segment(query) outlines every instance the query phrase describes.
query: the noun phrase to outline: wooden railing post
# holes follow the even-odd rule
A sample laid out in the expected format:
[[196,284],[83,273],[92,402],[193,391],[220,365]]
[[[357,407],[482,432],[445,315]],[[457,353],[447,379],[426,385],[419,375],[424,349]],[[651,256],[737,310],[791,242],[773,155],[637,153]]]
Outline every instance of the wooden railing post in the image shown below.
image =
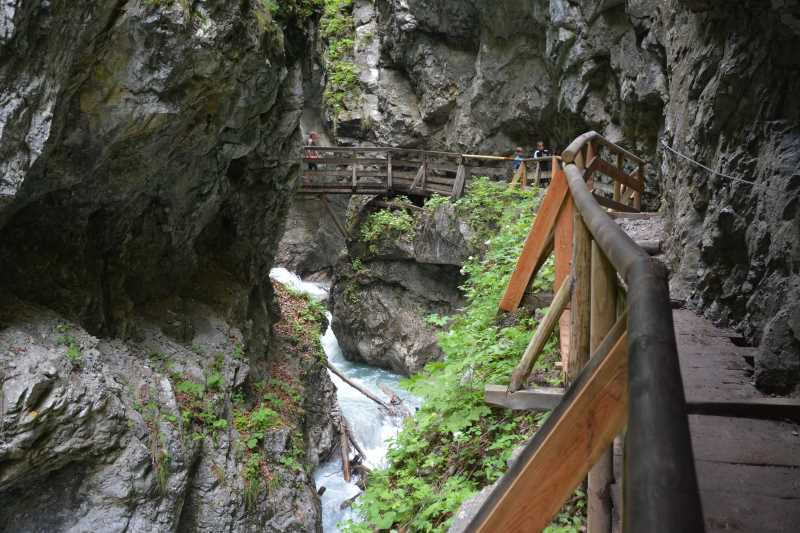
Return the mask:
[[427,190],[428,164],[428,158],[427,154],[423,154],[422,169],[422,190],[425,191]]
[[[621,194],[621,184],[618,180],[614,180],[614,187],[613,198],[615,202],[620,202]],[[624,158],[621,153],[617,155],[617,167],[620,172],[624,172]]]
[[[594,142],[590,141],[587,145],[586,150],[586,155],[585,164],[587,168],[591,165],[596,155],[597,155]],[[587,185],[590,190],[593,189],[594,176],[593,172],[587,181]]]
[[[590,352],[594,352],[614,325],[617,317],[617,290],[616,273],[613,267],[594,241],[591,248]],[[590,472],[588,478],[587,506],[588,516],[588,533],[610,533],[612,525],[611,502],[611,485],[613,481],[613,452],[610,446],[601,456]]]
[[574,210],[573,229],[573,254],[572,265],[574,280],[574,285],[571,303],[571,320],[568,365],[565,370],[568,384],[572,383],[589,360],[590,328],[591,240],[590,234],[578,210]]
[[391,191],[393,188],[393,178],[392,157],[392,153],[388,151],[387,158],[387,189]]
[[[640,163],[638,167],[638,176],[642,192],[644,189],[644,183],[645,177],[644,168],[644,164]],[[642,193],[637,191],[637,192],[634,198],[634,206],[637,210],[641,210],[641,197]]]

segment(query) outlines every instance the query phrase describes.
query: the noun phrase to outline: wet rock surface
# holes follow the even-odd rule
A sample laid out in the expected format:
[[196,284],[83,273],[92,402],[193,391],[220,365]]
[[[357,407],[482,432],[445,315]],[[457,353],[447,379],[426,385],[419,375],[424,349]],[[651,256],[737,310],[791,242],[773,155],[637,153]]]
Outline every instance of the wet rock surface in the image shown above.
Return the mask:
[[286,218],[286,229],[279,243],[275,264],[303,276],[325,272],[330,273],[345,248],[345,237],[339,229],[339,224],[344,225],[349,197],[344,195],[329,195],[323,200],[318,197],[296,195]]
[[[0,320],[0,378],[3,382],[0,416],[0,491],[4,504],[0,512],[0,528],[6,531],[173,531],[315,531],[319,525],[319,504],[311,477],[304,468],[283,465],[281,458],[298,454],[287,441],[286,428],[272,429],[263,442],[263,454],[271,460],[274,485],[262,480],[262,487],[247,500],[245,445],[233,418],[238,406],[235,395],[246,396],[257,377],[285,377],[272,369],[288,368],[301,384],[307,414],[297,421],[302,432],[305,462],[314,467],[332,451],[335,434],[329,413],[336,408],[335,391],[321,360],[299,361],[286,358],[281,335],[274,336],[268,356],[246,358],[241,352],[242,332],[194,301],[196,333],[188,345],[177,343],[151,322],[136,322],[143,340],[100,339],[51,311],[4,294]],[[190,381],[204,388],[204,414],[217,422],[186,420],[187,394],[182,387]]]
[[[279,316],[268,276],[297,173],[302,105],[302,76],[281,30],[257,2],[120,2],[51,3],[5,2],[0,9],[0,394],[0,529],[7,531],[312,531],[320,529],[319,502],[308,470],[330,451],[333,429],[325,414],[333,409],[332,385],[321,362],[276,364],[287,356],[272,330]],[[262,478],[258,491],[246,482],[247,448],[238,435],[233,406],[257,400],[258,383],[291,379],[302,384],[309,414],[296,418],[300,433],[291,446],[255,448],[276,466]],[[284,459],[299,457],[299,467]]]
[[463,280],[460,270],[462,264],[472,252],[469,227],[456,214],[452,205],[446,204],[434,209],[421,210],[415,213],[416,230],[412,236],[387,233],[377,242],[364,242],[359,236],[360,229],[357,225],[353,231],[354,236],[348,243],[348,253],[337,263],[331,294],[333,318],[332,326],[346,358],[390,369],[407,375],[421,370],[427,362],[442,357],[436,342],[437,327],[425,320],[430,315],[450,316],[464,303],[459,288]]
[[[738,328],[752,344],[762,347],[756,363],[759,386],[777,392],[786,392],[800,381],[800,350],[782,331],[796,331],[790,318],[800,297],[800,201],[798,109],[788,96],[797,92],[800,66],[791,51],[800,46],[800,3],[744,1],[732,9],[724,1],[632,0],[605,2],[554,0],[530,3],[514,0],[496,2],[403,0],[376,0],[375,9],[357,24],[376,23],[381,58],[362,62],[370,72],[370,83],[362,83],[365,104],[361,115],[382,118],[359,140],[383,144],[509,154],[515,145],[529,148],[540,138],[559,151],[578,134],[591,128],[647,159],[645,205],[651,211],[663,205],[667,231],[667,257],[682,299],[717,322]],[[665,149],[663,142],[715,170],[746,182],[717,177]],[[781,373],[792,376],[785,384]]]

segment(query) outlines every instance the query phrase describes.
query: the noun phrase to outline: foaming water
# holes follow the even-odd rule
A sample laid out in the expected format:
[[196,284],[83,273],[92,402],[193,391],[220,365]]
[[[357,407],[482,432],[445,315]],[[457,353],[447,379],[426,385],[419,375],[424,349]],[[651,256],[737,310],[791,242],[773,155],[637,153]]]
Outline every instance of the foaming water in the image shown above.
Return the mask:
[[[348,421],[354,436],[366,454],[365,463],[371,468],[384,466],[389,440],[397,435],[402,424],[402,419],[387,415],[374,403],[335,375],[328,372],[337,389],[337,397],[342,412]],[[327,312],[329,325],[321,339],[322,345],[329,362],[351,380],[381,398],[385,398],[385,394],[380,390],[379,384],[387,386],[403,399],[406,405],[412,410],[419,405],[418,400],[400,387],[402,376],[390,371],[376,368],[346,360],[330,325],[332,316]],[[332,533],[339,531],[337,524],[341,521],[353,517],[353,512],[349,508],[341,509],[342,503],[361,492],[354,483],[346,483],[343,479],[340,455],[336,453],[330,461],[319,466],[315,473],[315,481],[318,489],[324,486],[326,490],[321,498],[323,510],[323,532]],[[328,288],[322,284],[303,281],[296,275],[283,268],[275,268],[269,274],[273,280],[308,294],[316,299],[323,300],[328,298]]]

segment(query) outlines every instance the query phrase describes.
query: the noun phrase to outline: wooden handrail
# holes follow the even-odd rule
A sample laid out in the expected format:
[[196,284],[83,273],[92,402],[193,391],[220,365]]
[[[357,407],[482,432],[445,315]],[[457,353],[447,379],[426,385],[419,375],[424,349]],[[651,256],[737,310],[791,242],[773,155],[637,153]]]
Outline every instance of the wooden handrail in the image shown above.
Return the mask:
[[[519,161],[515,157],[507,156],[500,156],[473,154],[464,154],[453,152],[434,151],[411,148],[389,147],[351,147],[329,146],[304,146],[304,151],[337,152],[355,152],[372,153],[376,152],[399,153],[412,153],[424,155],[492,161]],[[550,161],[554,158],[561,161],[561,156],[555,155],[533,158],[524,158],[520,161],[529,162],[539,162]],[[306,160],[312,160],[315,158],[303,158]]]
[[571,163],[575,162],[575,158],[588,143],[595,141],[605,146],[613,153],[622,155],[626,158],[638,164],[644,164],[647,162],[621,147],[607,140],[598,133],[594,131],[589,131],[577,137],[562,153],[562,158],[565,163]]
[[629,375],[628,428],[626,440],[623,523],[626,531],[670,532],[679,531],[696,532],[704,529],[700,502],[673,325],[666,270],[660,262],[654,260],[629,237],[598,203],[585,184],[584,173],[574,162],[575,155],[589,141],[598,141],[617,153],[637,162],[643,161],[603,138],[595,132],[589,132],[576,139],[564,153],[565,171],[570,192],[575,206],[598,246],[624,280],[628,288],[628,333]]
[[[601,509],[610,478],[609,441],[620,428],[618,419],[593,419],[589,405],[579,403],[588,391],[616,383],[609,375],[597,382],[601,354],[608,354],[608,338],[597,345],[616,315],[617,274],[621,275],[626,292],[625,347],[627,376],[624,390],[615,385],[616,393],[624,395],[620,404],[608,404],[608,409],[625,406],[627,422],[624,477],[623,524],[624,532],[702,532],[704,528],[670,306],[666,268],[653,259],[616,224],[602,204],[637,211],[639,207],[644,161],[593,132],[586,132],[571,143],[553,173],[553,180],[536,218],[499,308],[509,311],[517,307],[527,286],[555,247],[559,287],[569,275],[574,283],[571,306],[561,318],[562,349],[569,353],[566,368],[568,381],[574,381],[561,403],[522,454],[520,464],[515,464],[497,485],[470,524],[470,530],[493,531],[543,527],[590,468],[589,501],[596,520],[593,526],[590,512],[589,531],[605,531],[610,516]],[[511,392],[523,385],[525,372],[557,316],[548,316],[512,377]],[[561,427],[573,428],[583,450],[562,463],[554,449],[571,446]],[[599,172],[615,179],[615,200],[599,197],[593,190]],[[617,156],[615,166],[599,158],[598,144]],[[633,174],[624,174],[625,158],[639,167]],[[539,496],[529,491],[544,486],[549,488]],[[560,315],[563,307],[553,304],[551,310]],[[486,389],[497,397],[495,384]],[[595,354],[587,366],[588,352]],[[634,206],[620,203],[627,198]],[[619,321],[611,330],[620,331]],[[524,486],[526,493],[513,492]],[[542,465],[551,464],[552,472]]]

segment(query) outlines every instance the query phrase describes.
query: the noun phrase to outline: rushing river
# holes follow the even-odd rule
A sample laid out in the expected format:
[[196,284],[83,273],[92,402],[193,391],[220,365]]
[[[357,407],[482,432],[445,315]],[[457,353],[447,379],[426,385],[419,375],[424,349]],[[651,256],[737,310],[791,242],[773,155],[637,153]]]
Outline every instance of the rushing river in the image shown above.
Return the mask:
[[[342,413],[349,422],[355,438],[367,455],[365,463],[371,468],[383,465],[388,447],[388,440],[398,433],[402,421],[398,418],[388,416],[374,403],[330,372],[330,376],[337,389],[337,397]],[[330,363],[350,379],[379,397],[386,398],[378,384],[386,385],[402,398],[408,407],[413,410],[418,404],[418,400],[398,386],[402,376],[389,371],[351,362],[345,359],[330,324],[321,339],[323,348]],[[343,479],[340,455],[336,453],[330,461],[321,465],[315,472],[315,481],[318,489],[323,486],[327,488],[321,498],[323,510],[323,532],[330,533],[338,531],[337,523],[352,516],[352,510],[340,508],[341,504],[361,491],[354,483],[346,483]],[[321,300],[328,299],[328,288],[322,284],[304,281],[284,268],[274,268],[269,275],[273,280]],[[328,314],[329,325],[332,317]]]

